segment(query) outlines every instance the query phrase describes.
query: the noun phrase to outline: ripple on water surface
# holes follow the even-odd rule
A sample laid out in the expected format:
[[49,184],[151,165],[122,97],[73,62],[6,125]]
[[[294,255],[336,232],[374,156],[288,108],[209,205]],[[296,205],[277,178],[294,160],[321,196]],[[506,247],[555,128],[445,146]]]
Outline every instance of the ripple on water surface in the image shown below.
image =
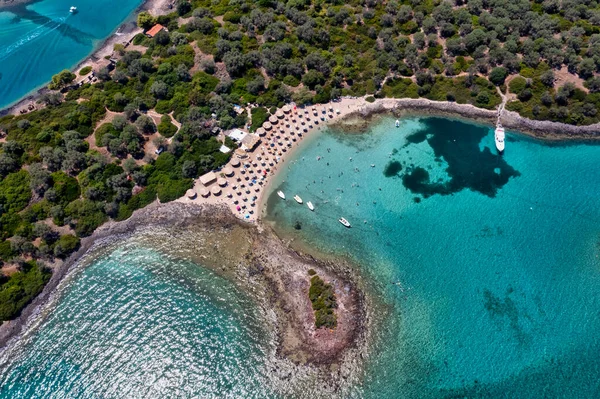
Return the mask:
[[266,354],[269,342],[249,301],[228,282],[193,263],[174,259],[146,247],[129,244],[113,250],[98,258],[69,281],[61,290],[61,297],[42,326],[8,352],[0,360],[11,362],[2,371],[0,396],[8,398],[99,398],[266,397],[272,396],[264,375]]
[[[64,69],[73,67],[90,53],[99,42],[111,34],[135,9],[143,1],[139,0],[78,0],[74,3],[66,0],[40,0],[13,5],[0,9],[0,110],[18,100],[36,88],[45,84],[51,80],[52,75]],[[73,14],[69,12],[69,7],[74,4],[78,7],[78,13]]]

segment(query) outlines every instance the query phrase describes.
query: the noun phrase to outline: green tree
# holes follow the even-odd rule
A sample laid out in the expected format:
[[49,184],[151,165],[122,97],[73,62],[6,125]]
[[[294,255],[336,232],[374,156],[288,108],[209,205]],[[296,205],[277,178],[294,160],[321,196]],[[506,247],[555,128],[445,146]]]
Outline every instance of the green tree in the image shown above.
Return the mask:
[[492,69],[489,76],[490,81],[497,86],[499,86],[503,84],[505,80],[508,73],[507,69],[503,67],[497,67]]
[[59,90],[71,83],[76,77],[76,75],[66,69],[52,76],[52,82],[47,86],[52,90]]
[[173,136],[177,131],[177,127],[173,124],[170,116],[168,115],[164,115],[161,117],[161,121],[158,127],[158,132],[164,137],[169,138]]
[[145,11],[138,13],[137,21],[137,25],[141,28],[145,30],[149,29],[156,24],[156,21],[154,17],[149,13]]
[[79,248],[80,244],[80,239],[77,237],[70,234],[67,234],[60,237],[57,242],[54,248],[54,254],[55,256],[63,259]]

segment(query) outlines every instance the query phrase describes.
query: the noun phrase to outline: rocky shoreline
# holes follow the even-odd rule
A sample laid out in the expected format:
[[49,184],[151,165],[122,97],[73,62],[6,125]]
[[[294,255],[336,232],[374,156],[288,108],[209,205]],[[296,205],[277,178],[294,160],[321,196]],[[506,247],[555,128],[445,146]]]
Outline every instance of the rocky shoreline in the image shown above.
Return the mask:
[[[369,318],[364,295],[355,282],[355,273],[351,266],[343,262],[321,261],[291,249],[267,227],[243,222],[233,216],[226,207],[211,205],[192,205],[173,202],[166,204],[154,203],[143,209],[136,211],[132,217],[122,222],[109,222],[99,228],[93,235],[82,240],[82,247],[64,263],[58,267],[42,293],[25,309],[20,317],[0,327],[0,348],[9,345],[11,338],[16,339],[30,328],[30,324],[56,290],[59,283],[76,264],[88,253],[118,240],[122,240],[133,234],[150,229],[165,228],[173,235],[173,239],[197,253],[196,261],[229,279],[251,296],[262,309],[266,324],[276,337],[276,354],[279,359],[292,362],[297,367],[324,368],[329,376],[336,374],[336,381],[350,380],[359,367],[347,365],[365,357]],[[308,269],[314,269],[324,279],[333,285],[338,299],[338,327],[334,330],[314,329],[314,315],[308,295],[309,280]],[[199,240],[184,234],[191,229],[206,238]]]
[[[366,106],[356,113],[363,119],[372,115],[392,111],[396,116],[411,115],[436,115],[454,118],[462,118],[495,125],[498,114],[497,110],[487,110],[468,104],[460,104],[453,102],[442,102],[423,99],[381,99]],[[550,141],[595,141],[600,140],[600,123],[584,126],[575,126],[557,122],[532,120],[520,116],[517,112],[504,110],[500,121],[504,127],[541,140]]]

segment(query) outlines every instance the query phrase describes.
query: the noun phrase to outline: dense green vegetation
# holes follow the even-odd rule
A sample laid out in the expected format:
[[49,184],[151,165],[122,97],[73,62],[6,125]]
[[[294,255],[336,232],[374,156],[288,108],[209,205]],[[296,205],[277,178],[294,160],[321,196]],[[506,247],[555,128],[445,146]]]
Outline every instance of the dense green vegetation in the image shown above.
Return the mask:
[[[213,135],[214,127],[228,129],[249,124],[255,131],[276,108],[292,100],[298,104],[323,103],[344,96],[367,96],[370,102],[383,97],[424,98],[470,104],[491,110],[500,103],[500,90],[511,96],[507,107],[533,119],[546,119],[575,124],[599,122],[600,90],[600,6],[596,0],[386,0],[314,1],[178,0],[171,15],[155,16],[141,12],[137,23],[147,30],[157,22],[169,29],[149,38],[141,34],[133,39],[137,49],[129,51],[122,45],[115,46],[116,66],[94,70],[98,83],[71,87],[76,75],[66,70],[54,76],[48,88],[55,90],[41,96],[42,109],[22,115],[0,117],[0,137],[7,136],[0,149],[0,262],[17,264],[31,258],[51,261],[65,257],[79,246],[79,238],[87,236],[108,219],[122,220],[156,199],[168,202],[184,194],[196,177],[227,162],[229,156],[219,152],[220,144]],[[256,103],[249,121],[246,112],[237,113],[234,104]],[[162,115],[157,127],[148,110]],[[170,116],[182,125],[178,131]]]
[[92,71],[92,67],[90,66],[85,66],[79,71],[79,75],[82,76],[84,76],[88,74]]
[[0,275],[0,323],[5,320],[9,320],[18,316],[23,307],[33,300],[33,298],[39,294],[49,279],[51,274],[49,270],[33,261],[31,262],[23,262],[20,266],[20,271],[14,274],[9,278]]
[[315,324],[316,328],[326,327],[327,328],[335,328],[337,324],[337,319],[334,311],[337,307],[336,297],[332,286],[326,283],[317,275],[315,275],[314,270],[310,269],[308,274],[312,276],[310,281],[309,298],[310,298],[315,315]]

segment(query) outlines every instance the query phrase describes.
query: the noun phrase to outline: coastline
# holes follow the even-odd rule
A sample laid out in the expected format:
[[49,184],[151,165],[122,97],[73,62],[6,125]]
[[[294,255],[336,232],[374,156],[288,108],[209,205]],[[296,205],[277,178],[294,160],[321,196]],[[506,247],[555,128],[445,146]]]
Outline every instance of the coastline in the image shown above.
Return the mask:
[[[263,230],[265,227],[261,221],[266,205],[266,197],[270,192],[272,183],[277,177],[285,160],[292,156],[307,136],[312,136],[323,127],[331,124],[340,126],[358,118],[362,123],[370,123],[368,118],[385,113],[393,113],[398,116],[415,114],[420,115],[437,115],[463,118],[489,124],[495,122],[497,115],[496,111],[479,109],[471,105],[459,104],[447,102],[437,102],[421,99],[381,99],[369,104],[364,98],[344,98],[338,102],[319,106],[324,107],[330,105],[339,109],[341,113],[308,130],[302,139],[295,142],[287,152],[283,153],[276,167],[269,174],[264,185],[258,194],[254,216],[247,221]],[[104,225],[90,237],[84,238],[80,249],[63,264],[56,267],[51,279],[42,292],[33,302],[24,309],[20,317],[0,326],[0,348],[6,345],[7,341],[19,331],[39,306],[43,304],[68,270],[96,241],[117,234],[123,234],[129,228],[114,228],[115,222],[110,221]],[[591,127],[576,137],[572,134],[581,128],[573,127],[565,133],[563,124],[551,122],[542,122],[530,121],[507,110],[508,116],[502,119],[507,128],[516,130],[528,136],[549,141],[571,140],[594,141],[600,138],[600,134]],[[241,214],[236,212],[225,195],[205,198],[198,195],[194,200],[184,196],[175,203],[195,204],[201,207],[215,205],[229,208],[233,215],[241,219]],[[139,216],[121,222],[123,227],[138,223]],[[157,208],[159,204],[155,203],[141,210],[149,213]],[[151,2],[164,3],[166,0],[151,0]],[[544,133],[541,137],[538,129],[543,129]],[[199,178],[194,187],[198,188]]]
[[[129,235],[145,226],[157,225],[175,228],[185,226],[193,219],[202,216],[214,227],[225,228],[235,225],[254,230],[255,238],[251,260],[255,268],[237,269],[238,276],[240,271],[246,273],[244,277],[260,275],[264,280],[262,284],[269,299],[270,308],[264,308],[264,312],[275,309],[276,316],[273,328],[278,338],[277,354],[298,364],[308,364],[316,366],[330,366],[365,359],[372,322],[370,315],[369,299],[364,297],[366,290],[356,282],[362,278],[356,269],[343,259],[337,262],[318,256],[314,258],[310,251],[303,251],[301,247],[285,241],[276,235],[269,226],[262,222],[260,217],[266,204],[266,197],[281,168],[270,174],[257,202],[258,217],[250,223],[242,222],[221,203],[225,196],[218,197],[218,201],[192,201],[184,197],[172,203],[161,204],[156,201],[145,208],[136,211],[131,218],[121,222],[110,221],[99,228],[92,236],[84,238],[80,249],[55,269],[50,281],[39,296],[26,307],[18,318],[0,326],[0,350],[4,350],[16,339],[31,326],[37,315],[52,296],[58,285],[72,268],[91,248],[105,240],[114,240]],[[351,98],[332,103],[331,107],[340,109],[340,113],[306,132],[303,139],[298,141],[281,158],[280,168],[285,159],[292,156],[307,136],[313,137],[323,126],[351,124],[358,121],[368,124],[371,118],[384,113],[451,116],[479,121],[487,124],[494,123],[497,115],[495,111],[482,110],[469,105],[432,102],[428,100],[408,100],[384,99],[368,104],[364,98]],[[310,267],[315,268],[329,280],[336,280],[336,292],[343,291],[342,287],[350,285],[357,295],[348,299],[348,308],[353,312],[344,321],[356,328],[346,329],[334,340],[310,328],[309,318],[310,304],[298,305],[298,293],[306,290],[308,286],[302,286],[301,279],[306,277],[306,270]],[[516,118],[509,129],[516,129],[529,136],[539,138],[533,130],[522,129],[523,118]],[[551,124],[551,128],[557,129],[554,138],[542,137],[550,141],[563,139],[558,124]],[[280,270],[287,274],[269,274],[269,271]],[[590,134],[595,140],[600,137],[591,130]],[[319,339],[325,339],[326,344],[319,346]],[[357,368],[339,367],[344,370]],[[584,135],[580,140],[587,141]]]
[[[13,339],[17,339],[31,328],[34,322],[40,320],[37,316],[55,292],[60,282],[88,254],[137,233],[144,233],[150,228],[164,228],[176,235],[183,234],[191,229],[209,237],[208,243],[196,241],[194,248],[204,246],[214,248],[214,252],[208,255],[206,251],[200,251],[194,260],[233,282],[253,298],[264,314],[272,317],[265,317],[270,331],[274,332],[277,339],[276,353],[280,359],[290,361],[298,366],[322,367],[331,368],[331,374],[354,373],[360,367],[347,365],[366,356],[369,316],[363,291],[359,287],[355,268],[343,261],[320,260],[291,248],[278,238],[270,229],[240,221],[230,214],[226,208],[212,205],[201,206],[177,203],[160,204],[155,202],[147,207],[136,211],[131,218],[120,222],[109,222],[102,226],[92,236],[83,238],[81,248],[57,269],[41,294],[29,305],[18,318],[0,326],[0,350],[8,350]],[[334,330],[315,329],[313,311],[307,295],[309,277],[307,271],[312,268],[334,285],[340,307],[338,311],[338,327]],[[235,245],[239,252],[230,251],[228,245]],[[181,245],[190,247],[188,243],[181,237]],[[350,375],[344,374],[343,380],[352,379]],[[223,258],[223,253],[232,255]],[[235,241],[246,244],[236,245]]]
[[[77,72],[82,68],[86,66],[90,66],[95,70],[107,65],[108,61],[103,57],[112,55],[115,44],[127,42],[131,41],[137,34],[144,31],[136,26],[135,17],[139,12],[148,11],[155,16],[166,14],[171,11],[168,6],[173,0],[143,0],[141,4],[119,25],[104,39],[97,44],[88,55],[74,65],[67,68],[77,75],[76,82],[84,81],[88,75],[84,76],[79,76]],[[35,88],[26,95],[12,104],[0,109],[0,117],[11,114],[18,116],[21,110],[27,110],[30,103],[34,103],[50,90],[47,87],[48,81],[41,87]],[[31,2],[33,0],[14,0],[13,2],[7,3],[0,0],[0,11],[6,8],[20,4]]]

